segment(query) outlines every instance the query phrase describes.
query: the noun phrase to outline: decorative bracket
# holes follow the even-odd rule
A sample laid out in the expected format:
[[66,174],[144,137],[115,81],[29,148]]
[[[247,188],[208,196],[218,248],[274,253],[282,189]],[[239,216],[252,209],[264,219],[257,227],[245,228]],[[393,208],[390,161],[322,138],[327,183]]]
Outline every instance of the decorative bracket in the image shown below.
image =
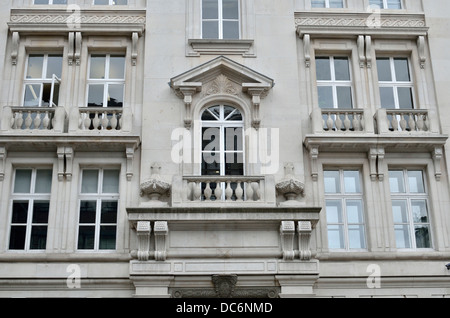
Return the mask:
[[432,153],[432,156],[434,164],[435,173],[435,177],[437,181],[440,181],[442,173],[441,170],[441,160],[443,156],[443,149],[440,147],[435,147]]
[[385,154],[385,151],[383,147],[372,147],[374,148],[370,148],[368,156],[369,157],[370,175],[372,181],[376,181],[378,177],[379,182],[384,180],[384,175],[381,171],[380,167],[381,163],[384,158]]
[[283,253],[283,259],[286,260],[293,260],[295,256],[294,247],[295,224],[294,221],[282,221],[280,226],[281,244],[282,249]]
[[310,221],[299,221],[298,223],[298,227],[297,232],[298,230],[299,248],[299,256],[301,260],[310,260],[312,256],[312,253],[310,247],[310,241],[312,229],[312,225]]
[[358,52],[359,58],[360,67],[363,69],[366,63],[365,48],[365,40],[363,35],[359,35],[357,41]]
[[365,38],[365,47],[366,57],[367,68],[372,68],[372,39],[370,35],[366,35]]
[[62,146],[57,148],[58,166],[58,179],[59,181],[63,181],[65,177],[67,181],[71,181],[72,179],[72,169],[73,151],[73,147]]
[[133,66],[136,66],[137,62],[137,54],[138,56],[137,49],[137,45],[139,37],[138,32],[133,32],[132,34],[132,38],[131,55],[131,62]]
[[81,49],[82,37],[81,32],[75,32],[75,44],[74,57],[76,65],[80,65],[81,57]]
[[420,66],[423,70],[425,67],[426,60],[425,49],[425,37],[423,36],[418,36],[417,43],[419,58]]
[[68,64],[71,65],[73,64],[74,55],[75,45],[75,32],[69,32],[68,35]]
[[306,67],[309,68],[311,63],[311,56],[310,49],[311,45],[310,36],[309,34],[305,34],[303,37],[304,52],[305,62]]
[[13,32],[12,35],[12,46],[11,59],[12,65],[17,65],[17,61],[18,55],[19,45],[20,39],[19,32]]
[[319,146],[312,146],[309,151],[311,162],[311,176],[313,181],[318,181],[318,164],[319,150]]
[[148,261],[149,257],[150,240],[151,228],[150,221],[138,221],[136,227],[137,236],[138,240],[138,249],[137,256],[139,261]]
[[155,249],[154,256],[156,261],[165,261],[166,259],[166,239],[168,235],[169,230],[168,227],[168,223],[165,221],[156,221],[154,225],[155,245]]
[[267,94],[269,88],[267,86],[250,83],[242,83],[242,85],[243,91],[248,93],[252,98],[252,127],[256,129],[260,128],[260,124],[261,120],[259,114],[259,109],[261,101],[261,98],[264,98]]
[[4,180],[5,172],[5,164],[7,153],[6,147],[2,146],[0,148],[0,181],[2,181]]
[[126,171],[126,177],[128,181],[132,181],[131,180],[133,176],[133,162],[135,150],[135,145],[127,145],[126,148],[126,156],[127,160]]

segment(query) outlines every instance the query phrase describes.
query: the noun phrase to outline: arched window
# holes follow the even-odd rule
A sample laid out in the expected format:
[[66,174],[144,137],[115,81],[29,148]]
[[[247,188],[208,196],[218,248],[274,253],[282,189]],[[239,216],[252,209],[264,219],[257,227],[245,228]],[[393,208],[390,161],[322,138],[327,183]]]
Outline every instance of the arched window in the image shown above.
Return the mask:
[[244,124],[243,117],[239,109],[228,105],[221,104],[212,106],[205,109],[201,115],[202,129],[201,143],[202,145],[202,154],[201,175],[244,175],[244,132],[243,134]]

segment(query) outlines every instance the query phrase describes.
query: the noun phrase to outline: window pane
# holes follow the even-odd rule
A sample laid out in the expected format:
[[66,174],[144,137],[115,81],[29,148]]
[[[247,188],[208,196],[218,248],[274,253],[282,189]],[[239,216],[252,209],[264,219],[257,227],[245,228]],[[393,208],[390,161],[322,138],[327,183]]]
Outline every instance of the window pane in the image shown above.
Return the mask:
[[390,170],[389,173],[389,179],[390,189],[391,193],[405,193],[404,180],[403,175],[403,171]]
[[98,191],[98,175],[99,171],[97,170],[83,170],[82,182],[81,193],[97,193]]
[[119,179],[120,171],[118,170],[104,170],[103,177],[103,181],[102,192],[105,193],[119,193]]
[[128,4],[127,0],[113,0],[113,4],[116,5],[126,5]]
[[347,219],[349,224],[352,223],[354,224],[363,223],[363,214],[362,201],[360,200],[348,200],[346,201],[346,205]]
[[97,5],[107,5],[109,4],[109,0],[94,0],[94,4]]
[[416,223],[427,223],[429,222],[428,217],[427,204],[426,200],[412,200],[411,202],[412,214],[413,222]]
[[359,171],[344,171],[344,184],[345,192],[348,193],[361,193],[360,184],[360,180]]
[[352,98],[351,87],[339,87],[339,86],[335,89],[337,90],[337,94],[338,108],[343,109],[352,109]]
[[203,111],[201,119],[204,120],[218,120],[218,118],[214,115],[207,109]]
[[80,204],[80,208],[79,223],[95,223],[96,219],[96,201],[81,201]]
[[423,175],[422,171],[418,171],[408,170],[408,176],[409,192],[414,193],[425,193]]
[[44,249],[46,248],[47,234],[47,226],[33,226],[32,228],[30,242],[30,249]]
[[407,203],[406,200],[393,200],[392,203],[393,219],[394,223],[407,223],[408,221],[407,207]]
[[30,193],[31,182],[31,178],[32,170],[30,169],[17,169],[16,172],[15,178],[14,193]]
[[78,249],[93,249],[94,247],[95,227],[96,226],[81,226],[79,227],[78,240]]
[[34,78],[42,78],[43,76],[42,72],[43,70],[43,66],[44,56],[42,55],[29,55],[28,62],[27,73],[26,77],[27,79]]
[[94,79],[104,79],[105,77],[105,67],[106,57],[104,56],[98,56],[92,55],[90,59],[90,74],[89,78]]
[[67,2],[67,0],[53,0],[53,4],[66,4]]
[[325,193],[339,193],[341,192],[340,187],[340,182],[339,171],[333,171],[327,170],[329,171],[324,171],[324,179]]
[[24,106],[33,107],[39,106],[39,105],[41,90],[42,85],[40,84],[27,84],[25,85]]
[[401,9],[401,0],[387,0],[387,7],[390,9]]
[[416,248],[429,248],[431,247],[431,243],[429,226],[427,225],[417,225],[419,226],[415,226],[415,230]]
[[395,235],[396,241],[396,247],[399,248],[411,248],[411,245],[409,231],[408,225],[395,225],[394,228]]
[[330,3],[330,8],[343,8],[343,0],[331,0],[329,1]]
[[43,4],[49,4],[49,0],[34,0],[34,3],[35,5],[40,4],[38,5]]
[[110,59],[110,63],[109,78],[112,79],[123,79],[125,78],[124,74],[125,70],[125,57],[121,56],[111,56]]
[[49,55],[47,61],[47,67],[46,78],[52,78],[52,74],[54,74],[59,78],[61,79],[62,63],[63,59],[62,56],[58,55]]
[[380,87],[380,91],[381,107],[384,108],[389,109],[393,109],[397,108],[395,106],[394,91],[393,87]]
[[378,77],[379,81],[392,81],[392,77],[390,63],[390,59],[388,58],[377,58],[377,65]]
[[317,57],[316,60],[316,72],[317,80],[331,80],[330,60],[328,57]]
[[88,106],[97,107],[101,107],[103,106],[104,96],[104,85],[94,84],[93,86],[92,84],[88,86]]
[[101,226],[100,229],[100,240],[99,249],[115,249],[116,241],[116,226]]
[[383,0],[370,0],[370,6],[374,6],[379,8],[383,8]]
[[28,209],[28,205],[29,205],[28,201],[13,201],[12,220],[12,224],[16,224],[25,223],[27,222]]
[[241,153],[227,153],[225,156],[225,175],[243,175],[243,154]]
[[226,19],[238,19],[239,17],[239,1],[237,0],[224,0],[222,1],[223,5],[223,18]]
[[33,209],[32,222],[35,223],[41,223],[43,224],[48,223],[49,208],[50,202],[48,201],[34,201],[33,205]]
[[102,201],[101,206],[101,218],[100,222],[103,223],[115,223],[117,222],[117,218],[118,202],[116,201]]
[[343,249],[344,247],[344,240],[343,227],[340,225],[328,225],[328,245],[330,249]]
[[349,248],[352,249],[364,249],[365,247],[365,241],[364,226],[362,225],[349,225],[348,236],[349,244]]
[[408,87],[399,87],[398,90],[399,108],[402,109],[413,109],[413,102],[412,89]]
[[342,213],[342,204],[340,200],[326,200],[326,207],[327,223],[341,223],[343,222]]
[[202,26],[202,37],[205,39],[217,39],[219,38],[219,34],[218,23],[217,21],[203,21]]
[[218,19],[218,0],[203,0],[202,3],[202,19]]
[[107,106],[110,107],[122,107],[123,105],[124,84],[109,84],[108,87],[108,93]]
[[398,81],[410,81],[410,76],[408,63],[408,59],[406,58],[395,58],[394,61],[395,73],[397,82]]
[[350,80],[349,63],[348,58],[344,58],[339,57],[335,58],[334,57],[335,75],[336,80],[343,80],[348,81]]
[[37,170],[36,173],[36,178],[35,193],[50,193],[51,191],[52,177],[52,170],[48,169],[44,169],[46,170]]
[[325,8],[326,6],[326,1],[324,0],[312,0],[311,6],[314,8]]
[[225,150],[231,151],[229,150],[242,151],[243,149],[243,128],[239,127],[235,128],[236,127],[226,127],[225,130],[224,143],[225,141]]
[[25,245],[26,226],[11,226],[10,238],[9,245],[9,249],[24,249]]
[[223,24],[223,39],[239,39],[239,22],[237,21],[224,21]]
[[332,87],[326,86],[318,86],[318,97],[319,107],[322,108],[334,108]]

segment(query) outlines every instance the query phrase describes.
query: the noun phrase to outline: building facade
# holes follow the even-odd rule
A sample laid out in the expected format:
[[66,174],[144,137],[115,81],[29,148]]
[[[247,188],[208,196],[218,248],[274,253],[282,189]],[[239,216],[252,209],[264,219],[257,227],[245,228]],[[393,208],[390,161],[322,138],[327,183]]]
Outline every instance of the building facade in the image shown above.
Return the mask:
[[1,53],[0,195],[0,296],[5,297],[284,297],[450,297],[450,234],[448,162],[450,124],[448,78],[450,37],[446,31],[450,6],[445,0],[115,0],[4,0],[0,30]]

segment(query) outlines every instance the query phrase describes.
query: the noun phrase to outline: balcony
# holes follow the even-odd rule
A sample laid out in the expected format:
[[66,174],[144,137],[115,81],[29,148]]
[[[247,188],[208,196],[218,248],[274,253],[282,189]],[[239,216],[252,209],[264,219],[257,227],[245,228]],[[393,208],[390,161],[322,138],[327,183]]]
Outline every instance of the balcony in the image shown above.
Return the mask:
[[64,133],[64,125],[67,118],[67,115],[64,107],[4,107],[2,119],[2,131],[6,132],[19,133]]

